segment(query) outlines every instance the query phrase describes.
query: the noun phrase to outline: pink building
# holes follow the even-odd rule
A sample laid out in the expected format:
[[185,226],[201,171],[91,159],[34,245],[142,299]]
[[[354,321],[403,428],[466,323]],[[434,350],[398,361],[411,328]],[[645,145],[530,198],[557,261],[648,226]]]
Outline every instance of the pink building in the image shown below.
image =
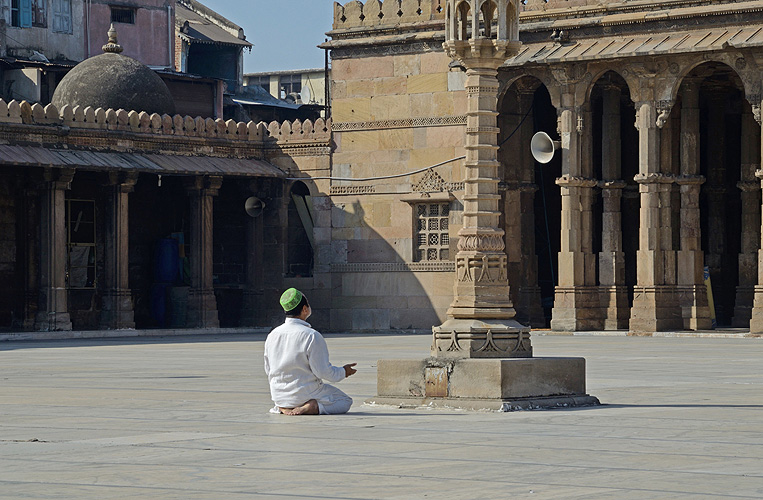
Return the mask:
[[119,40],[125,49],[124,55],[134,58],[151,67],[174,68],[175,34],[175,0],[152,0],[132,1],[128,4],[115,2],[111,0],[84,0],[85,26],[85,49],[86,57],[100,54],[105,34],[113,22],[118,34]]

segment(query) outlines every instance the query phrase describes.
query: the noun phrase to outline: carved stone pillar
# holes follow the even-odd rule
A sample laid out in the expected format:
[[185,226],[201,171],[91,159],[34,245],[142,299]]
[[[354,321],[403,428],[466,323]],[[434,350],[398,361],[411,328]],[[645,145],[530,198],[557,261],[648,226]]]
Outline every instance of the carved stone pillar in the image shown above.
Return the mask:
[[760,246],[761,220],[761,213],[759,209],[761,202],[761,191],[758,183],[755,178],[755,172],[760,168],[760,142],[758,138],[760,127],[756,122],[751,110],[746,108],[742,116],[742,160],[740,181],[737,185],[741,192],[742,225],[741,244],[739,258],[739,282],[737,287],[734,314],[732,326],[742,328],[749,327],[754,298],[754,288],[757,283],[758,265],[757,253]]
[[581,148],[588,152],[587,141],[583,140],[583,117],[571,109],[562,109],[559,122],[562,152],[562,176],[555,183],[560,186],[562,203],[561,218],[561,241],[558,265],[558,283],[555,289],[554,307],[552,311],[551,329],[557,331],[567,331],[601,329],[601,314],[598,288],[596,284],[596,257],[593,253],[592,242],[592,208],[594,189],[597,185],[596,181],[584,175],[583,160],[581,160]]
[[109,192],[106,210],[105,250],[104,275],[104,287],[100,327],[104,329],[135,329],[132,298],[129,283],[129,194],[133,191],[137,178],[137,173],[124,173],[114,172],[109,174]]
[[[751,313],[750,328],[750,333],[758,335],[763,334],[763,266],[758,265],[758,271],[757,284],[754,289],[754,297],[753,308]],[[758,262],[763,262],[763,227],[761,230],[761,245],[758,251]],[[763,189],[763,170],[758,170],[755,175],[761,182],[761,186]],[[763,133],[761,139],[763,142]],[[761,209],[763,212],[763,205]],[[763,219],[763,214],[761,218]]]
[[35,329],[41,331],[71,330],[72,326],[68,310],[66,280],[67,242],[65,212],[65,191],[69,189],[74,175],[74,169],[57,169],[45,168],[43,176],[43,183],[40,190],[41,219],[40,224],[40,279],[38,305],[35,321]]
[[[254,326],[258,324],[258,313],[262,308],[260,303],[262,299],[264,286],[263,259],[264,238],[263,216],[249,217],[246,226],[246,281],[243,296],[241,315],[241,326]],[[250,186],[250,191],[255,194],[259,186],[258,181],[251,181]]]
[[602,176],[604,180],[599,182],[603,200],[602,223],[602,249],[599,255],[599,278],[600,298],[603,315],[603,326],[604,330],[627,329],[630,315],[625,277],[625,255],[623,251],[622,236],[622,196],[626,183],[621,180],[621,138],[620,87],[608,86],[603,89],[602,136]]
[[189,297],[187,317],[187,327],[192,328],[214,328],[219,327],[216,299],[214,294],[213,279],[213,197],[217,195],[222,182],[222,177],[214,176],[197,176],[186,180],[186,188],[190,198],[191,204],[190,225],[191,247],[190,251],[191,273],[191,287],[189,291]]
[[680,227],[680,248],[677,254],[677,275],[680,303],[682,310],[683,328],[693,330],[711,329],[712,324],[704,278],[704,254],[701,244],[700,208],[699,203],[701,185],[705,182],[705,178],[699,175],[700,161],[700,124],[699,93],[700,79],[686,79],[682,87],[681,130],[680,141],[681,161],[680,170],[681,174],[677,179],[681,192]]
[[511,52],[518,49],[520,43],[476,37],[469,40],[448,40],[444,45],[448,54],[462,61],[467,69],[466,87],[468,112],[467,117],[463,227],[459,232],[458,252],[456,256],[456,277],[453,302],[447,313],[449,318],[441,325],[433,328],[432,355],[436,357],[465,358],[494,358],[533,357],[529,329],[514,321],[515,313],[510,297],[503,229],[499,227],[499,210],[497,144],[497,69]]
[[[667,231],[664,225],[671,224],[671,194],[674,177],[660,172],[660,139],[657,108],[654,102],[644,102],[637,105],[636,126],[639,132],[639,173],[635,179],[640,184],[640,212],[639,249],[637,253],[637,284],[634,288],[634,299],[631,311],[630,334],[650,334],[654,332],[682,328],[683,322],[676,292],[675,253],[672,248],[672,231]],[[664,121],[666,114],[660,111],[659,118]]]

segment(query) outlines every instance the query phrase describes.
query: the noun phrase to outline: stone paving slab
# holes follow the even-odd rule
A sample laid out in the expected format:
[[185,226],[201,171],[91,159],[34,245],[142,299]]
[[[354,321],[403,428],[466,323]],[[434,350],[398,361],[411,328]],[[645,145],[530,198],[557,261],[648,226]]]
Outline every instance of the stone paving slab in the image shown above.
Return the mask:
[[326,335],[334,364],[358,361],[360,372],[339,385],[357,401],[348,415],[298,418],[267,414],[271,405],[262,366],[263,335],[225,335],[53,341],[0,342],[0,499],[257,499],[261,498],[406,499],[530,498],[534,499],[763,498],[763,340],[748,338],[655,338],[596,336],[533,336],[537,356],[582,356],[587,359],[588,392],[602,400],[603,407],[503,413],[366,406],[361,402],[375,394],[376,358],[419,358],[429,352],[429,335]]

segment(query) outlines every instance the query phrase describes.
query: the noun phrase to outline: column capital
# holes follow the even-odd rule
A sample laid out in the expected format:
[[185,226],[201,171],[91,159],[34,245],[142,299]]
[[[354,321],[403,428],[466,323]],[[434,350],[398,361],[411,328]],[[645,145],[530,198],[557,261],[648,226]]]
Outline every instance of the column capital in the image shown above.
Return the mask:
[[647,174],[638,174],[634,176],[634,180],[639,184],[668,184],[672,183],[676,181],[676,176],[671,174],[653,173]]
[[705,183],[706,179],[703,175],[681,175],[675,177],[675,182],[680,185],[701,185]]
[[560,186],[565,187],[581,187],[592,188],[597,186],[598,184],[597,180],[583,177],[577,177],[568,175],[564,175],[556,179],[555,183]]
[[133,191],[138,179],[138,172],[120,172],[109,172],[108,177],[107,186],[118,186],[121,193],[129,193]]
[[59,190],[69,190],[76,170],[72,168],[44,168],[42,176],[42,185],[49,188]]
[[222,176],[196,176],[192,177],[187,177],[183,178],[183,183],[186,190],[187,191],[192,194],[196,192],[204,191],[204,194],[215,196],[218,194],[223,181]]
[[751,181],[739,181],[736,185],[739,190],[743,192],[756,192],[761,189],[760,182],[749,180]]

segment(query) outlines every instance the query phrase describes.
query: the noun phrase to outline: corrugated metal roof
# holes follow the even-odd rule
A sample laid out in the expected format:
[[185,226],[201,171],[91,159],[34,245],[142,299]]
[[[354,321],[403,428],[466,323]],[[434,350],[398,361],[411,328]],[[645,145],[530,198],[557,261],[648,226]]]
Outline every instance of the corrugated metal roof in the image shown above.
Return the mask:
[[31,146],[0,145],[0,165],[60,167],[78,168],[89,170],[118,170],[148,172],[159,174],[198,175],[223,175],[253,177],[285,177],[284,173],[272,164],[262,160],[195,156],[84,151],[58,150]]
[[543,63],[566,62],[651,55],[714,51],[720,51],[730,46],[737,48],[763,46],[763,28],[756,26],[749,27],[725,28],[655,34],[647,34],[578,40],[560,44],[553,42],[534,43],[523,45],[518,55],[506,62],[504,66],[517,66],[527,63]]
[[179,35],[190,42],[207,43],[213,43],[249,47],[253,46],[250,42],[240,39],[224,29],[199,15],[181,4],[177,2],[176,13],[176,20],[181,25],[188,22],[188,28],[181,31]]

